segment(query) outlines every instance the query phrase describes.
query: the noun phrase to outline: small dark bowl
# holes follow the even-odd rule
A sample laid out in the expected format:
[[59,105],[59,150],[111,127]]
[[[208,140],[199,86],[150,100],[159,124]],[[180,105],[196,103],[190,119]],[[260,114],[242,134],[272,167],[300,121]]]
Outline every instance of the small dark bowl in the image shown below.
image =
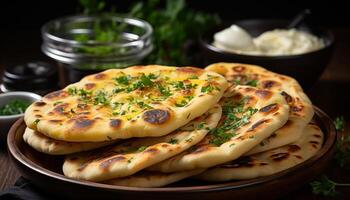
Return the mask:
[[307,183],[324,172],[327,167],[332,161],[337,134],[331,119],[322,111],[315,106],[315,115],[313,121],[320,127],[324,134],[324,142],[322,147],[313,157],[298,165],[272,175],[248,180],[235,181],[231,181],[219,183],[199,181],[187,179],[174,184],[159,188],[148,188],[130,187],[109,185],[80,180],[75,180],[64,176],[62,172],[63,156],[51,156],[36,151],[25,143],[22,138],[26,126],[22,118],[17,121],[12,127],[8,136],[8,149],[11,158],[24,177],[28,179],[44,193],[49,194],[55,194],[55,197],[78,199],[117,199],[121,200],[136,199],[144,199],[191,200],[195,199],[210,200],[244,199],[246,200],[259,198],[262,199],[273,199],[289,193]]
[[[291,76],[297,79],[304,88],[310,88],[318,79],[326,67],[331,57],[334,44],[334,37],[331,32],[317,27],[312,27],[304,25],[300,25],[299,29],[307,31],[321,38],[325,41],[325,47],[315,51],[303,54],[286,56],[259,56],[238,54],[227,52],[212,45],[214,32],[215,33],[229,26],[229,23],[225,26],[218,27],[203,35],[200,41],[201,51],[204,64],[206,65],[217,62],[231,62],[253,64],[261,66],[275,72]],[[278,28],[285,28],[289,22],[285,20],[271,19],[251,19],[247,20],[234,21],[232,24],[237,24],[245,29],[254,37],[259,36],[261,33]]]

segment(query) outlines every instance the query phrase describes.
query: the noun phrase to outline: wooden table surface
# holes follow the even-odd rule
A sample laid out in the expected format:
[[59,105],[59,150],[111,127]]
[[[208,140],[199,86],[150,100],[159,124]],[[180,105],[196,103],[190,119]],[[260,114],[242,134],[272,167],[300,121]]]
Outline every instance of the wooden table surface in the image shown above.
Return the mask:
[[[340,115],[344,116],[347,122],[346,133],[350,131],[349,120],[350,122],[350,109],[344,104],[350,102],[350,28],[332,28],[333,33],[335,34],[336,44],[333,56],[330,63],[320,79],[307,93],[315,105],[319,107],[327,113],[333,118]],[[9,65],[18,64],[22,62],[47,59],[40,51],[40,43],[39,32],[32,32],[28,31],[25,38],[16,36],[23,36],[23,33],[13,32],[2,33],[11,38],[16,38],[16,42],[9,40],[8,41],[1,39],[1,51],[0,70]],[[0,147],[0,191],[6,189],[15,183],[20,174],[10,160],[4,145]],[[313,195],[309,186],[307,184],[291,194],[287,194],[281,199],[331,199]],[[346,182],[350,183],[350,172],[339,168],[334,165],[325,172],[331,178],[339,182]],[[337,188],[342,194],[344,199],[350,199],[350,188]]]

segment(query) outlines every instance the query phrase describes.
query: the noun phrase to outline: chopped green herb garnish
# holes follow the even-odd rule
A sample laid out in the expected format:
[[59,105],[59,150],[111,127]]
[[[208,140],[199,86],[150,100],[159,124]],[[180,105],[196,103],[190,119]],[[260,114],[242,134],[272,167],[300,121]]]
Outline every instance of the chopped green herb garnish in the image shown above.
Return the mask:
[[153,85],[153,81],[150,79],[154,79],[154,76],[151,74],[150,73],[147,77],[145,74],[142,74],[140,78],[143,85],[143,86],[148,87],[154,86]]
[[243,98],[241,101],[236,104],[229,103],[224,105],[223,108],[223,115],[226,116],[226,120],[219,126],[215,128],[210,131],[211,137],[210,143],[215,144],[213,145],[219,146],[224,143],[228,141],[233,137],[236,135],[235,130],[239,127],[249,122],[249,118],[258,111],[258,109],[254,109],[250,107],[244,109],[244,105],[246,102],[246,98]]
[[257,87],[257,80],[252,80],[248,81],[245,85],[252,86],[253,87]]
[[203,129],[205,127],[206,123],[204,122],[202,122],[197,125],[197,129]]
[[201,91],[203,93],[210,93],[214,90],[216,90],[220,91],[220,89],[216,87],[214,87],[214,86],[210,84],[206,86],[202,86]]
[[120,92],[125,91],[125,89],[123,88],[114,88],[113,91],[114,94],[116,94]]
[[190,101],[195,97],[193,96],[185,96],[183,97],[189,100],[187,101]]
[[76,87],[69,87],[68,89],[68,93],[71,95],[76,95],[78,91]]
[[30,104],[30,102],[23,100],[13,100],[0,107],[0,115],[14,115],[24,113],[27,108]]
[[143,102],[137,102],[137,105],[141,108],[151,109],[154,107],[147,105],[149,104],[147,104]]
[[60,101],[58,101],[53,104],[55,106],[64,102]]
[[238,85],[246,85],[254,87],[257,87],[258,80],[254,79],[252,79],[249,77],[245,75],[240,75],[239,77],[238,75],[234,81],[235,84]]
[[185,84],[185,83],[181,81],[179,81],[171,83],[177,91],[181,90],[192,89],[197,87],[199,85],[197,84],[191,84],[193,83]]
[[172,95],[172,93],[171,93],[169,88],[167,87],[165,87],[160,84],[158,84],[158,89],[163,96],[168,97]]
[[186,138],[185,142],[192,142],[193,140],[193,138],[191,137],[187,139]]
[[117,115],[122,116],[126,114],[126,111],[116,112],[116,111],[111,114],[113,115]]
[[131,157],[130,160],[129,158],[127,162],[130,163],[131,163],[134,158],[135,157]]
[[125,103],[113,102],[112,105],[112,109],[121,109],[121,108],[124,104]]
[[177,144],[178,143],[178,139],[174,138],[171,138],[169,142],[167,143],[173,144]]
[[147,75],[146,75],[143,73],[139,78],[140,80],[134,83],[130,86],[126,88],[125,89],[126,92],[130,92],[136,90],[136,89],[140,89],[144,88],[151,87],[155,84],[154,83],[152,80],[157,78],[157,76],[151,73]]
[[35,126],[36,125],[40,122],[40,119],[36,119],[34,122]]
[[94,103],[95,105],[102,104],[100,105],[105,105],[109,104],[109,101],[107,97],[107,93],[103,91],[98,91],[96,95],[94,97]]
[[118,84],[127,85],[129,84],[130,77],[125,75],[121,76],[120,76],[116,78],[114,78]]
[[142,146],[138,148],[137,151],[138,152],[143,152],[146,148],[147,150],[147,146]]
[[185,89],[184,83],[182,81],[179,81],[172,83],[174,87],[175,89],[176,87],[176,91],[177,90]]
[[189,103],[185,100],[182,100],[182,101],[178,103],[177,101],[175,104],[175,106],[178,107],[183,107],[187,105]]
[[86,99],[92,95],[92,91],[85,90],[83,89],[79,89],[78,91],[78,95],[81,97],[79,98]]
[[198,79],[199,77],[195,75],[191,75],[191,76],[187,78],[189,79]]

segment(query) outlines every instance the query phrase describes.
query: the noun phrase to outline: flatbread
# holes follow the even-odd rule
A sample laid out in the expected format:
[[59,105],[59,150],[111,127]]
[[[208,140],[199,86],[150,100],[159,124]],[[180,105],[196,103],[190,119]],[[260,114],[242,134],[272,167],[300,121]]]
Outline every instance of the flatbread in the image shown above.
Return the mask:
[[197,169],[195,170],[172,173],[166,173],[156,172],[142,171],[133,175],[123,178],[116,179],[110,180],[103,182],[104,183],[112,185],[124,186],[133,187],[142,187],[147,188],[158,187],[162,187],[170,184],[184,179],[199,174],[205,170],[203,169]]
[[94,142],[69,142],[56,140],[48,137],[40,133],[29,128],[26,128],[24,133],[23,136],[24,141],[33,148],[38,151],[46,154],[55,155],[64,155],[74,153],[91,150],[96,148],[103,147],[114,143],[117,141],[98,142],[92,143]]
[[218,102],[227,86],[227,82],[224,77],[216,73],[193,67],[170,67],[155,65],[137,66],[122,69],[112,69],[93,75],[87,76],[77,83],[68,86],[62,90],[48,94],[40,101],[34,103],[25,111],[25,121],[28,127],[38,131],[53,139],[75,142],[99,142],[121,138],[142,137],[156,137],[165,135],[183,126],[193,119],[203,114]]
[[218,124],[221,117],[221,106],[217,104],[208,111],[208,112],[192,121],[185,126],[165,136],[159,137],[142,138],[136,139],[130,139],[130,141],[95,151],[81,153],[66,157],[63,167],[63,174],[71,178],[95,181],[102,181],[116,178],[129,176],[147,167],[178,154],[194,145],[204,138],[207,133]]
[[213,71],[225,76],[230,83],[230,88],[229,90],[235,87],[235,85],[253,85],[260,89],[265,89],[281,93],[286,99],[290,106],[290,116],[288,121],[284,126],[247,153],[249,155],[282,146],[296,141],[301,135],[302,131],[312,118],[314,114],[313,106],[311,102],[304,92],[302,88],[296,80],[290,77],[278,74],[267,70],[259,66],[236,63],[217,63],[207,66],[205,70]]
[[308,124],[302,132],[302,136],[294,143],[283,146],[272,150],[248,156],[243,157],[237,160],[209,169],[195,178],[210,181],[222,181],[237,180],[257,178],[258,177],[271,175],[295,166],[307,160],[316,154],[322,146],[323,140],[323,133],[317,125],[313,124]]
[[237,86],[230,97],[223,98],[219,103],[222,105],[223,113],[220,124],[214,129],[199,143],[189,149],[189,150],[153,166],[148,169],[152,171],[171,172],[190,170],[200,168],[207,168],[233,160],[240,157],[273,133],[276,130],[284,125],[288,118],[289,107],[283,96],[278,93],[247,86]]

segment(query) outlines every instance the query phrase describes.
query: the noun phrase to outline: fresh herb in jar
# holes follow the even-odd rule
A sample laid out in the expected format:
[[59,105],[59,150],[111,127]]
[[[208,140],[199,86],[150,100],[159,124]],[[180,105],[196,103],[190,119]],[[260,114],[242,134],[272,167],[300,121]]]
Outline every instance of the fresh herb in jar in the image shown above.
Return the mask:
[[[191,59],[187,54],[183,52],[188,46],[183,44],[189,44],[197,39],[199,35],[213,27],[219,25],[221,20],[218,15],[209,14],[192,10],[186,7],[186,0],[167,0],[164,7],[164,3],[159,0],[149,0],[145,2],[139,2],[133,5],[130,10],[126,15],[130,17],[141,18],[150,23],[154,29],[154,49],[150,55],[146,58],[148,63],[152,63],[172,65],[184,65],[190,63]],[[93,25],[94,31],[94,35],[84,33],[76,35],[74,39],[80,42],[96,41],[101,42],[114,42],[120,40],[120,36],[126,27],[124,23],[117,23],[113,21],[101,23],[103,20],[97,22]],[[83,9],[84,14],[104,17],[115,15],[115,9],[108,9],[104,0],[80,0],[80,5]],[[88,46],[77,49],[80,52],[89,53],[95,55],[103,55],[110,54],[116,51],[123,51],[123,49],[104,46]]]
[[4,116],[5,115],[14,115],[24,113],[26,109],[30,104],[30,102],[23,100],[13,100],[0,107],[0,115]]

